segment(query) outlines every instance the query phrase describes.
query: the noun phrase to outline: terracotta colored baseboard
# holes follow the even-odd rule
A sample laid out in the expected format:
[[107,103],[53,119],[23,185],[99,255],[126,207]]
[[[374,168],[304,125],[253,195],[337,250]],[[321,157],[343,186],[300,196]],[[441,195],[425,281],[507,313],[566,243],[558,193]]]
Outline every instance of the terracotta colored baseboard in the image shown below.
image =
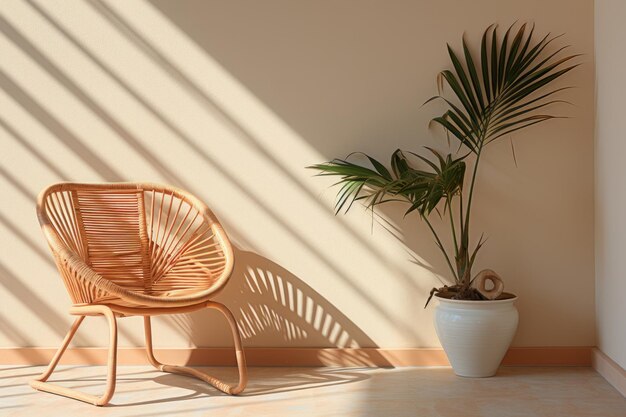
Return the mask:
[[624,396],[626,398],[626,371],[609,357],[597,348],[593,348],[592,351],[592,365],[595,370]]
[[[376,348],[343,349],[339,348],[247,348],[245,351],[248,365],[253,366],[358,366],[373,367],[406,366],[445,366],[449,365],[446,355],[441,348],[412,348],[398,349]],[[502,364],[512,366],[592,366],[592,347],[511,347]],[[171,349],[155,349],[155,355],[162,362],[174,364],[217,366],[235,366],[235,356],[232,348],[193,348]],[[0,348],[0,364],[29,365],[42,365],[48,363],[56,350],[52,348]],[[105,365],[107,358],[107,350],[102,348],[69,348],[61,360],[61,364],[88,365]],[[139,365],[148,364],[144,348],[118,348],[118,365]]]
[[503,361],[503,365],[515,366],[591,366],[591,355],[592,347],[519,347],[509,349]]

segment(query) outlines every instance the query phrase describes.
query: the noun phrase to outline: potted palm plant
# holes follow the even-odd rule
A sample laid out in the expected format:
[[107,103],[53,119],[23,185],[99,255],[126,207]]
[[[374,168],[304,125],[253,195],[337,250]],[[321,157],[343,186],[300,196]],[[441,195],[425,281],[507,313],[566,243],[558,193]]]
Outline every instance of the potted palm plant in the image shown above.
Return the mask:
[[[473,199],[480,159],[489,144],[512,133],[558,117],[544,112],[548,106],[562,101],[556,96],[568,87],[552,88],[553,82],[579,65],[570,63],[577,55],[562,56],[563,47],[552,50],[552,43],[559,37],[547,35],[538,39],[534,38],[534,28],[522,23],[516,31],[512,25],[500,39],[496,25],[489,26],[481,37],[480,56],[475,58],[463,38],[461,55],[448,46],[452,69],[442,71],[437,78],[438,94],[427,101],[442,100],[446,107],[445,113],[432,119],[432,123],[443,127],[449,136],[458,142],[457,152],[445,154],[429,147],[424,155],[398,150],[391,154],[390,168],[368,155],[363,154],[372,167],[350,162],[348,157],[310,166],[321,175],[337,176],[339,186],[335,208],[336,212],[348,211],[357,200],[371,210],[383,203],[402,202],[408,205],[405,216],[414,212],[428,227],[449,268],[451,284],[432,290],[426,304],[435,296],[439,302],[435,312],[435,328],[455,372],[460,376],[481,377],[494,375],[517,329],[518,315],[514,303],[517,296],[504,292],[501,278],[493,270],[484,270],[473,276],[472,269],[479,251],[485,243],[482,234],[473,246],[470,232]],[[430,218],[434,212],[446,220],[451,238],[449,245],[445,245]],[[444,95],[444,84],[451,92]]]

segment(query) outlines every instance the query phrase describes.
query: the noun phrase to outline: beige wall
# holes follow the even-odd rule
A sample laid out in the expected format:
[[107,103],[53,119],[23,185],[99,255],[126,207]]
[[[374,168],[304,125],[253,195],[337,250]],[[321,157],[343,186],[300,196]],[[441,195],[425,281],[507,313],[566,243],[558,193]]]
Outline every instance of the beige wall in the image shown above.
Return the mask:
[[626,287],[624,264],[626,241],[626,221],[624,217],[626,210],[626,197],[624,190],[626,143],[622,121],[624,117],[624,107],[623,102],[626,91],[626,82],[623,77],[626,55],[623,47],[615,47],[622,44],[626,34],[623,19],[626,14],[626,3],[618,0],[596,1],[595,9],[596,63],[596,143],[595,156],[596,160],[595,213],[596,255],[596,318],[598,347],[622,367],[626,369],[626,327],[623,320],[626,315],[626,305],[624,298]]
[[[424,144],[446,149],[443,132],[428,130],[427,123],[441,108],[420,105],[435,92],[435,73],[448,66],[444,43],[458,47],[462,32],[474,46],[486,26],[496,21],[504,27],[519,19],[536,21],[538,33],[566,33],[563,39],[583,55],[583,65],[559,84],[577,86],[566,95],[576,106],[554,108],[554,112],[572,116],[515,135],[518,168],[514,164],[508,139],[492,146],[480,170],[474,232],[484,231],[489,238],[477,268],[492,267],[504,277],[507,290],[518,293],[521,322],[514,346],[594,345],[593,184],[593,8],[592,0],[468,1],[211,2],[117,1],[0,1],[0,189],[4,201],[0,208],[0,346],[50,346],[58,344],[70,321],[66,312],[69,302],[41,236],[34,214],[34,197],[46,184],[62,180],[85,181],[153,180],[174,183],[195,193],[213,207],[237,245],[237,268],[229,286],[220,299],[235,310],[249,346],[335,346],[426,347],[439,346],[432,324],[433,307],[422,309],[428,291],[448,275],[426,229],[413,217],[403,220],[401,207],[387,207],[370,230],[371,217],[360,208],[347,216],[333,217],[331,208],[335,190],[327,190],[331,182],[314,177],[302,167],[360,150],[385,159],[397,148],[419,150]],[[228,346],[227,328],[214,313],[201,313],[158,321],[157,346]],[[94,318],[81,334],[81,345],[105,345],[104,324]],[[141,344],[140,320],[127,318],[121,324],[123,345]]]

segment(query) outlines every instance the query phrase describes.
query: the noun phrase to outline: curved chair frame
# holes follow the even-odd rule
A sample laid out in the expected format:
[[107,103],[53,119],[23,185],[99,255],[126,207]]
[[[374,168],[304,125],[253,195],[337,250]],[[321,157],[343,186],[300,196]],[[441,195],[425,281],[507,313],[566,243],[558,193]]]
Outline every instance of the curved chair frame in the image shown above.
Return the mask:
[[[248,380],[245,357],[236,320],[225,305],[209,300],[222,289],[231,275],[234,261],[232,247],[221,225],[207,206],[190,194],[172,187],[148,183],[126,183],[92,184],[61,183],[50,186],[40,194],[37,207],[38,218],[74,305],[70,308],[69,313],[77,317],[45,372],[29,384],[35,389],[61,395],[100,406],[105,405],[111,400],[115,390],[117,351],[117,317],[143,316],[148,362],[160,371],[191,376],[202,380],[227,394],[236,395],[244,390]],[[239,377],[238,385],[229,385],[220,380],[194,368],[164,364],[155,359],[152,343],[152,333],[150,317],[154,315],[187,313],[205,308],[220,310],[229,323],[234,341]],[[104,395],[96,396],[46,382],[53,372],[85,317],[103,315],[109,324],[110,334],[107,381]],[[120,244],[110,240],[107,247],[113,254],[104,260],[99,258],[97,262],[90,259],[90,237],[105,238],[119,232],[115,227],[128,229],[128,224],[138,226],[139,236],[134,247],[129,247],[128,238],[123,237]],[[129,279],[124,272],[124,255],[134,256],[128,262],[141,257],[140,273]],[[117,227],[106,209],[98,210],[98,203],[110,207],[132,202],[113,214],[123,217]],[[152,193],[149,234],[146,219],[147,215],[144,193]],[[80,216],[99,219],[99,223],[87,227]],[[157,283],[153,278],[154,270],[158,270],[165,283]],[[156,216],[155,204],[159,204],[155,238],[153,226]],[[182,211],[188,210],[182,221],[170,220],[169,217],[183,216]],[[91,250],[99,255],[103,252],[102,246]],[[189,222],[189,213],[195,213],[194,221]],[[160,194],[159,203],[155,203],[155,192]],[[197,218],[199,226],[191,226]],[[167,217],[165,224],[161,224],[162,217]],[[179,201],[177,210],[173,199]],[[96,231],[90,235],[89,227]]]

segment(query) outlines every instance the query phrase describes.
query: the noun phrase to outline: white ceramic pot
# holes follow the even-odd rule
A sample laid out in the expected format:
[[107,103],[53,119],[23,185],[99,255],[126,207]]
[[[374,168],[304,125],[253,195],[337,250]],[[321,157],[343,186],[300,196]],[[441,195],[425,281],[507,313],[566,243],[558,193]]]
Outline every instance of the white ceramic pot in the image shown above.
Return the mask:
[[440,297],[436,297],[439,302],[435,310],[434,319],[435,328],[441,343],[456,374],[465,377],[489,377],[495,374],[515,334],[518,323],[518,312],[514,304],[517,297],[503,300],[480,301],[460,300],[453,300]]

